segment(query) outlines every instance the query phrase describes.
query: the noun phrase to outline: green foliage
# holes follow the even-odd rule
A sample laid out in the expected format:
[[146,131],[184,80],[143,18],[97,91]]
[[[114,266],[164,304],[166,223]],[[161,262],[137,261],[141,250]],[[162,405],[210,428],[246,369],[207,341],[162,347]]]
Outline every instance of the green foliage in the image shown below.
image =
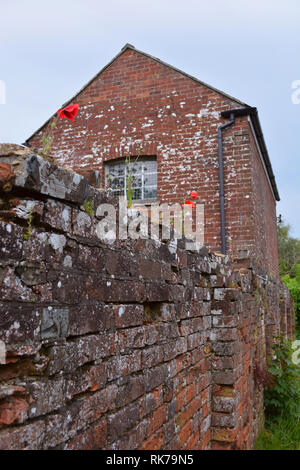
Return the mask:
[[277,225],[278,240],[279,262],[280,275],[283,282],[289,289],[293,298],[295,306],[295,313],[296,323],[299,329],[300,323],[300,239],[290,237],[290,226],[281,221]]
[[265,428],[260,430],[254,446],[255,450],[300,450],[300,366],[293,362],[292,357],[294,351],[290,342],[280,336],[273,348],[273,356],[269,363],[269,365],[265,383],[267,384],[264,393],[264,398],[266,419]]
[[91,216],[95,215],[94,214],[94,201],[91,201],[85,200],[83,205],[85,212]]
[[280,275],[283,276],[287,274],[293,277],[293,274],[295,265],[300,264],[300,239],[291,237],[290,234],[290,225],[280,221],[277,225],[278,242],[279,260]]
[[135,190],[133,186],[134,184],[135,178],[133,174],[135,164],[138,160],[142,151],[144,147],[140,146],[138,154],[136,158],[133,163],[131,163],[130,156],[126,158],[125,162],[126,166],[126,188],[127,208],[131,208],[133,204],[133,199]]
[[131,208],[133,204],[134,189],[133,185],[134,181],[134,177],[131,171],[130,164],[130,158],[128,164],[128,160],[126,160],[126,164],[128,168],[126,176],[126,187],[127,207],[130,208]]
[[286,417],[282,416],[281,419],[276,422],[272,422],[267,425],[267,429],[261,429],[255,443],[254,450],[300,450],[300,417],[296,418]]
[[43,146],[42,150],[41,148],[41,152],[43,155],[47,155],[51,148],[52,140],[53,142],[53,137],[52,133],[54,128],[55,128],[58,117],[57,117],[53,119],[49,127],[49,131],[46,133],[42,135],[41,139]]
[[281,278],[283,282],[288,288],[294,300],[295,312],[296,321],[298,329],[299,329],[300,325],[300,264],[296,264],[293,268],[293,273],[295,273],[295,277],[291,277],[288,273]]
[[[262,429],[259,434],[255,444],[255,449],[260,450],[300,450],[300,366],[294,363],[292,359],[294,351],[290,342],[283,338],[278,338],[273,350],[273,356],[269,363],[266,381],[267,385],[264,392],[264,397],[266,417],[266,429]],[[278,233],[279,265],[281,278],[284,283],[289,289],[294,300],[296,317],[299,327],[300,321],[300,239],[290,237],[290,226],[281,221],[277,225]]]
[[289,341],[284,338],[280,337],[277,341],[273,348],[273,358],[269,361],[268,374],[268,384],[265,390],[264,399],[265,403],[266,417],[272,421],[276,421],[281,416],[299,418],[300,410],[300,367],[292,361],[292,356],[294,352]]

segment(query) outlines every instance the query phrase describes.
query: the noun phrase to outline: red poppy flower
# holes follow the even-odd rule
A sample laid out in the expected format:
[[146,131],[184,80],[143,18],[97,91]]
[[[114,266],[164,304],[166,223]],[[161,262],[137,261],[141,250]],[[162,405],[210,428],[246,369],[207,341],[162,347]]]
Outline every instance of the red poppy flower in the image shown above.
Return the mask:
[[70,120],[74,121],[74,118],[78,112],[79,106],[78,104],[73,104],[75,105],[69,105],[66,107],[57,111],[58,114],[61,119],[66,118]]
[[192,199],[196,199],[198,194],[197,193],[196,191],[192,191],[190,194],[190,196]]
[[194,202],[190,200],[187,200],[183,205],[183,206],[185,205],[189,206],[193,209],[195,206]]

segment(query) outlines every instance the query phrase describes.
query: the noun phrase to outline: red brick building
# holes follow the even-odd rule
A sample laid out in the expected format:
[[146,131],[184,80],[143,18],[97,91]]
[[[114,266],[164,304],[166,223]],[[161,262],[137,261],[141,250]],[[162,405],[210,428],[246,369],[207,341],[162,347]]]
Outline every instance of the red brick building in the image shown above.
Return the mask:
[[[135,196],[139,201],[183,202],[192,190],[198,191],[198,202],[203,203],[205,212],[205,244],[213,250],[232,253],[237,257],[252,256],[273,273],[278,274],[278,262],[276,220],[276,201],[279,197],[271,165],[258,118],[256,109],[127,44],[116,57],[73,97],[65,104],[78,103],[80,107],[75,122],[60,119],[55,129],[51,153],[56,157],[59,164],[84,174],[96,169],[100,172],[101,184],[104,188],[106,175],[118,176],[118,184],[115,188],[116,195],[123,190],[125,179],[124,157],[139,155]],[[41,136],[47,129],[50,119],[25,143],[34,148],[41,146]]]

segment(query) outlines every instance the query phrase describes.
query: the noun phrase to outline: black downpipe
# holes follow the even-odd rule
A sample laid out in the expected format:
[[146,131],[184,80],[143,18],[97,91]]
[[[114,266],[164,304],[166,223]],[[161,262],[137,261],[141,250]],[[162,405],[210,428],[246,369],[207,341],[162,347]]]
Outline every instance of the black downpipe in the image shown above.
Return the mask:
[[219,179],[220,201],[220,207],[221,229],[221,248],[222,254],[226,255],[226,246],[225,211],[225,203],[224,180],[224,174],[223,153],[223,149],[222,130],[232,125],[235,121],[235,117],[232,112],[230,116],[230,121],[226,123],[219,126],[218,129],[218,147],[219,169]]

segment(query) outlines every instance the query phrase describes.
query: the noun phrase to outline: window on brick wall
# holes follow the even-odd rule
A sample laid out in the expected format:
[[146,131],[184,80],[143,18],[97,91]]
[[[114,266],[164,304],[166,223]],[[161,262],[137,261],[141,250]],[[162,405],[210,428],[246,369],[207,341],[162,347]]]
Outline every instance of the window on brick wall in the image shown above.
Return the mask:
[[134,188],[133,199],[136,200],[156,200],[157,196],[157,162],[155,157],[139,157],[136,161],[136,157],[131,157],[130,164],[126,163],[125,159],[110,162],[105,165],[105,174],[106,186],[110,188],[114,196],[119,196],[121,195],[126,196],[126,187],[127,177],[130,171],[132,175],[132,187]]

